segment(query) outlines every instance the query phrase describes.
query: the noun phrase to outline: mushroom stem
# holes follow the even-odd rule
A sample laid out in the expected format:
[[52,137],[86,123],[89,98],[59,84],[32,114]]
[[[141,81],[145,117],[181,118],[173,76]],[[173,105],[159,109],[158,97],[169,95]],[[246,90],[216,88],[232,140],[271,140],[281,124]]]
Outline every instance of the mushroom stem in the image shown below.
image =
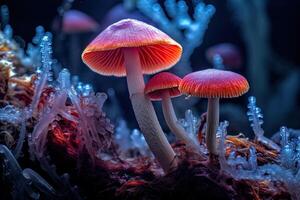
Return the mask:
[[199,146],[191,139],[183,128],[178,122],[172,103],[170,96],[168,91],[165,91],[162,95],[162,108],[164,117],[167,124],[170,129],[175,135],[178,140],[182,140],[186,145],[194,149],[195,150],[199,150]]
[[130,98],[132,104],[136,119],[143,134],[151,150],[158,161],[166,173],[171,168],[176,167],[177,163],[175,159],[175,153],[172,148],[162,130],[159,123],[151,101],[144,95],[144,89],[145,85],[141,68],[139,56],[137,49],[133,48],[124,48],[123,52],[124,54],[126,73],[127,71],[127,81]]
[[207,115],[207,119],[206,138],[206,143],[208,151],[212,154],[217,155],[216,142],[216,133],[219,122],[219,98],[209,98],[208,100]]

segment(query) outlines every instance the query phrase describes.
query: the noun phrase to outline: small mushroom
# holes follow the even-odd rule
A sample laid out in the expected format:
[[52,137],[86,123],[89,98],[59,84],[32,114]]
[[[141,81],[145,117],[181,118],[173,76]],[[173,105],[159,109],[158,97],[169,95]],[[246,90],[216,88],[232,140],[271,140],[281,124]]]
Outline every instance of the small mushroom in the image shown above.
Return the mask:
[[65,12],[63,16],[63,22],[62,26],[63,32],[71,34],[78,33],[88,32],[92,32],[96,31],[99,27],[98,23],[96,21],[86,14],[80,11],[76,10],[70,10],[66,12]]
[[[80,35],[83,34],[96,32],[99,28],[99,24],[91,17],[84,13],[78,10],[68,10],[63,14],[62,19],[59,16],[54,22],[53,28],[61,35],[56,39],[62,39],[63,36],[60,34],[64,34],[68,35],[69,41],[68,49],[69,55],[69,66],[71,67],[71,71],[76,74],[80,74],[81,72],[78,66],[80,62],[80,56],[82,48],[80,44]],[[66,43],[61,41],[56,42],[58,43]],[[60,47],[57,48],[57,50],[60,51]],[[63,56],[62,60],[66,59]],[[66,53],[62,53],[63,55]],[[59,21],[62,20],[62,22]],[[55,45],[61,45],[57,44]]]
[[139,21],[131,19],[125,19],[113,24],[107,28],[94,39],[87,47],[82,54],[83,61],[94,71],[100,74],[108,76],[127,76],[127,84],[134,112],[139,125],[151,150],[164,170],[167,171],[172,167],[176,166],[175,154],[172,148],[162,130],[159,123],[151,101],[144,95],[145,82],[144,84],[143,74],[152,74],[170,68],[177,63],[181,56],[182,50],[181,46],[167,35],[154,27]]
[[178,122],[172,103],[171,98],[176,97],[182,95],[178,89],[181,79],[177,76],[171,73],[167,72],[162,72],[157,74],[151,78],[148,82],[145,87],[145,94],[153,101],[161,101],[162,105],[163,114],[167,124],[170,129],[175,135],[178,140],[182,140],[186,145],[191,147],[194,149],[199,149],[195,142],[190,138],[183,128]]
[[204,70],[188,74],[183,78],[179,88],[181,92],[189,95],[196,96],[204,98],[208,98],[207,115],[206,141],[208,151],[212,154],[217,155],[216,144],[216,132],[219,122],[219,98],[231,98],[240,96],[245,93],[249,90],[249,85],[247,80],[243,76],[233,72],[221,70],[213,69]]
[[242,57],[239,48],[234,45],[230,43],[222,43],[210,47],[206,52],[206,57],[210,62],[210,63],[215,65],[216,61],[219,62],[221,61],[226,67],[229,67],[237,69],[241,67],[242,63]]

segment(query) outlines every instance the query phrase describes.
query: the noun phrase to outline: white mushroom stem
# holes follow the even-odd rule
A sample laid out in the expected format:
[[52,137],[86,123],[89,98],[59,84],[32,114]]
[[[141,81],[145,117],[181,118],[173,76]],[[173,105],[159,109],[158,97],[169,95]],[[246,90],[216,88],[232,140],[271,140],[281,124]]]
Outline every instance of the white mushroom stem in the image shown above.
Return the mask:
[[127,76],[127,83],[131,101],[135,115],[137,121],[141,130],[144,135],[145,139],[154,155],[164,170],[166,172],[177,165],[175,158],[175,153],[172,148],[163,132],[161,128],[151,101],[144,95],[144,89],[145,85],[138,52],[137,48],[124,48],[123,52],[124,52],[125,65]]
[[170,129],[175,135],[178,140],[182,140],[185,144],[195,150],[199,150],[199,146],[190,138],[184,129],[178,122],[172,103],[170,96],[168,91],[165,91],[162,95],[162,108],[164,117],[167,124]]
[[217,155],[216,140],[216,135],[217,129],[219,122],[219,98],[209,98],[208,100],[207,115],[207,119],[206,138],[206,143],[208,151],[212,154]]

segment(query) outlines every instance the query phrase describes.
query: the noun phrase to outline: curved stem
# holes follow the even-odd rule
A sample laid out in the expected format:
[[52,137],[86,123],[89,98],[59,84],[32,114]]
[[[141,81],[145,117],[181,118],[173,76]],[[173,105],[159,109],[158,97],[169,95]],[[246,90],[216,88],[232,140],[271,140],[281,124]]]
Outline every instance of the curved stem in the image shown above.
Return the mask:
[[206,138],[206,143],[208,151],[212,154],[217,155],[216,142],[216,133],[219,122],[219,98],[209,98],[208,100],[207,115],[207,119]]
[[138,53],[137,49],[133,48],[127,48],[123,50],[124,54],[125,64],[127,76],[127,83],[131,101],[135,115],[137,121],[141,130],[144,135],[145,139],[154,155],[164,170],[166,172],[177,165],[175,158],[175,153],[172,148],[162,130],[159,123],[151,101],[144,95],[144,88],[145,86],[141,67]]
[[178,140],[182,140],[187,146],[189,146],[194,149],[199,149],[199,146],[189,137],[187,132],[184,129],[178,122],[178,120],[175,113],[170,96],[168,91],[167,91],[163,93],[162,98],[162,108],[164,117],[167,124],[170,129],[175,135]]

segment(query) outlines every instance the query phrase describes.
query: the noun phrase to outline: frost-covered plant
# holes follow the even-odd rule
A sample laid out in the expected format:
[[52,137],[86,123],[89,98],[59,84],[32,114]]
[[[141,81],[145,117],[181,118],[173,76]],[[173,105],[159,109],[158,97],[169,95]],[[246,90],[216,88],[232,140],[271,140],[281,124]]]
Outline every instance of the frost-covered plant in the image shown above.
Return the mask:
[[[179,1],[173,0],[165,0],[164,2],[166,13],[157,0],[137,0],[137,8],[144,14],[151,19],[165,32],[170,35],[183,46],[184,51],[181,60],[178,64],[178,66],[184,65],[186,67],[182,68],[174,68],[179,75],[184,75],[192,71],[189,60],[195,48],[201,45],[204,34],[207,28],[209,22],[215,11],[214,5],[206,5],[202,2],[198,2],[194,3],[194,13],[192,17],[188,14],[188,7],[185,0],[180,0]],[[170,16],[171,20],[168,18]]]
[[263,123],[263,116],[260,108],[256,106],[256,99],[254,96],[250,96],[248,99],[249,102],[247,108],[248,106],[248,110],[247,115],[251,126],[255,135],[255,139],[260,142],[269,147],[279,152],[280,151],[280,147],[275,143],[271,140],[265,137],[264,135],[264,131],[261,126]]

